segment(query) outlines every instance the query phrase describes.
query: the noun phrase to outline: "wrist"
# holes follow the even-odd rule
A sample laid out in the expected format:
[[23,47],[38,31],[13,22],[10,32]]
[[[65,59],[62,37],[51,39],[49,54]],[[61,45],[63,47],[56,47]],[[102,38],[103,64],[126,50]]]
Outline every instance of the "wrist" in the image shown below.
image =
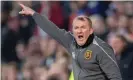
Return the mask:
[[33,16],[35,12],[34,10],[32,13],[31,11],[31,16]]

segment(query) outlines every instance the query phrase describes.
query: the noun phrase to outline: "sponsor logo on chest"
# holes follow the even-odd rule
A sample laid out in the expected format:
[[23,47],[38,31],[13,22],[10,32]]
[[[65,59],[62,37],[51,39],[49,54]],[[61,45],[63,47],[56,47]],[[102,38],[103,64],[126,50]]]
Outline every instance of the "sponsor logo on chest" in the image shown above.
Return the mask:
[[91,59],[92,55],[92,51],[91,50],[87,50],[84,54],[84,58],[88,60]]

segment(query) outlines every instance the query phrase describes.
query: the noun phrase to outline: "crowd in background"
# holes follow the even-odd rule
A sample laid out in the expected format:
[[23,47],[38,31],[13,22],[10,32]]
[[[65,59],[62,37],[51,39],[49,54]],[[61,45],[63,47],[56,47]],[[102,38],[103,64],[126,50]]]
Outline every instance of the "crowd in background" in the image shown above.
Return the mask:
[[[69,54],[63,46],[62,46],[41,29],[39,27],[34,21],[31,16],[29,16],[19,15],[18,13],[21,9],[19,5],[17,3],[19,2],[9,1],[2,1],[1,4],[1,57],[2,61],[1,66],[2,75],[2,80],[68,80],[72,69],[71,62],[71,58]],[[48,18],[59,27],[59,28],[64,29],[67,31],[71,31],[72,25],[72,21],[75,17],[75,16],[84,14],[88,16],[92,21],[95,34],[109,44],[114,50],[114,52],[122,74],[123,80],[133,80],[133,2],[129,1],[93,1],[22,1],[23,4],[30,7],[42,15],[44,15]]]

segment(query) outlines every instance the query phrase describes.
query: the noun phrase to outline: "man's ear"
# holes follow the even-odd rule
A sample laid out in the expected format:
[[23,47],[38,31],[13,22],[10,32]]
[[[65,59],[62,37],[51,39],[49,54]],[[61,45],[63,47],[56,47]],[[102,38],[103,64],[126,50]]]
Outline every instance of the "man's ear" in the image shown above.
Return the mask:
[[70,31],[71,34],[73,34],[73,31]]
[[90,30],[90,34],[93,34],[94,30],[92,27]]

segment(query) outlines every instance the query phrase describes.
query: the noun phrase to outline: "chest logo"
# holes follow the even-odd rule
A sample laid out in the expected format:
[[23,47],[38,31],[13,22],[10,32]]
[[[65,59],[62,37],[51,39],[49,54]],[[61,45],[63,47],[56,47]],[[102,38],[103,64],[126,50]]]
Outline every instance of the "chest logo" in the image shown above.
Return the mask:
[[84,55],[85,60],[86,59],[90,59],[92,56],[92,51],[91,50],[87,50]]

